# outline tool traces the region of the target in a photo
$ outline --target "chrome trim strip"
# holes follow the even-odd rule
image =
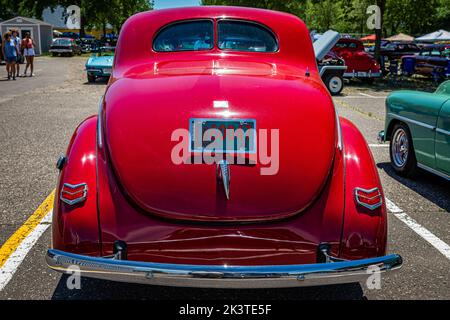
[[[450,131],[447,131],[443,129],[438,128],[435,130],[439,133],[443,133],[441,134],[449,135],[450,137]]]
[[[72,205],[79,203],[85,200],[87,196],[87,194],[88,188],[86,183],[82,183],[74,185],[68,183],[64,183],[62,189],[61,187],[60,196],[60,200],[67,204]],[[63,198],[63,192],[72,195],[83,192],[83,195],[79,198],[72,200],[67,199]],[[64,187],[66,187],[74,189],[82,187],[84,187],[82,190],[75,192],[64,191]]]
[[[407,122],[420,126],[424,127],[431,130],[435,130],[437,128],[434,126],[432,126],[428,124],[418,121],[401,116],[398,115],[393,113],[389,113],[387,114],[393,118]]]
[[[450,181],[450,176],[442,172],[438,171],[435,169],[429,167],[425,165],[418,163],[417,162],[417,166],[422,169],[436,175],[449,181]]]
[[[97,139],[98,147],[100,147],[100,149],[103,145],[102,132],[102,122],[101,120],[104,97],[102,96],[100,99],[99,106],[97,124]]]
[[[369,190],[361,188],[355,188],[354,191],[355,198],[358,204],[370,210],[374,210],[380,207],[383,203],[383,199],[380,191],[378,187]],[[360,197],[371,200],[377,198],[375,197],[380,197],[380,202],[376,204],[372,205],[369,205],[360,201]],[[369,198],[365,196],[358,193],[360,191],[366,193],[370,193],[378,191],[377,195],[371,198]]]
[[[320,68],[320,76],[322,76],[325,72],[327,70],[346,70],[347,68],[347,66],[323,66],[321,67]]]
[[[343,149],[342,127],[341,129],[341,127],[339,115],[336,106],[335,108],[336,120],[337,124],[338,138],[338,144],[337,146],[340,151],[344,150]]]
[[[202,265],[172,264],[119,260],[79,255],[52,249],[48,249],[46,256],[48,267],[59,272],[68,273],[75,266],[79,267],[82,276],[117,281],[156,285],[213,288],[271,288],[294,287],[348,283],[366,281],[371,274],[368,269],[376,265],[382,273],[398,269],[403,265],[401,256],[394,254],[381,257],[350,261],[296,265],[229,266],[225,265]]]

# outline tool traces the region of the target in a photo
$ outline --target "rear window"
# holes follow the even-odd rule
[[[56,39],[53,41],[53,45],[66,46],[67,46],[71,45],[71,40],[69,39]]]
[[[196,21],[179,22],[165,27],[158,33],[153,42],[153,49],[158,52],[194,51],[209,50],[213,48],[214,44],[214,31],[213,22],[209,20],[200,20]]]
[[[226,50],[244,51],[253,52],[276,52],[278,49],[278,43],[276,38],[273,33],[267,28],[261,25],[255,23],[239,21],[229,21],[223,20],[218,22],[218,43],[219,49]]]

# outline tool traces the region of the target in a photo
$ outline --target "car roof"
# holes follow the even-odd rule
[[[296,16],[286,13],[262,9],[226,6],[199,6],[171,9],[162,9],[139,13],[129,18],[122,27],[116,50],[116,70],[121,70],[120,66],[129,67],[140,62],[152,60],[156,64],[159,59],[166,60],[176,56],[197,59],[198,57],[219,54],[227,56],[226,52],[220,51],[216,46],[211,50],[164,53],[153,52],[152,41],[160,29],[172,23],[193,20],[204,19],[219,20],[224,19],[250,21],[260,24],[272,30],[278,39],[280,49],[275,53],[248,52],[244,53],[233,52],[234,56],[239,55],[243,57],[253,56],[257,59],[263,59],[267,62],[275,61],[298,66],[304,65],[311,70],[317,67],[312,44],[308,29],[303,21]]]

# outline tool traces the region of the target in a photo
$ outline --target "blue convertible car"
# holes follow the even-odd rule
[[[115,47],[101,47],[96,53],[92,54],[86,63],[87,78],[89,83],[95,82],[96,78],[108,78],[111,74],[113,64]]]

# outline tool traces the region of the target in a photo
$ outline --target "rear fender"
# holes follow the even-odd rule
[[[384,256],[386,251],[387,225],[386,207],[385,202],[384,195],[378,173],[370,150],[364,138],[358,129],[348,120],[341,118],[341,125],[344,148],[345,170],[345,209],[341,247],[341,257],[345,259],[357,259],[369,257]],[[372,189],[378,187],[382,195],[383,202],[382,206],[374,210],[370,210],[358,204],[355,198],[355,188]]]
[[[66,155],[67,160],[60,173],[57,187],[53,212],[53,228],[52,232],[53,238],[53,248],[69,252],[96,256],[100,255],[99,223],[98,222],[97,206],[96,157],[96,134],[97,116],[92,116],[81,123],[75,131],[70,142]],[[67,204],[60,199],[61,189],[64,183],[75,185],[83,183],[87,183],[87,195],[86,200],[73,205]]]

